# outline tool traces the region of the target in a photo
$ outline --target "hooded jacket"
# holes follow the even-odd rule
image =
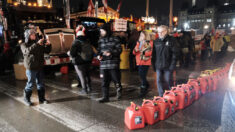
[[[35,41],[31,41],[30,42],[29,37],[31,33],[34,33],[27,30],[26,29],[25,36],[25,43],[23,43],[19,46],[21,46],[21,50],[23,54],[24,58],[24,65],[27,70],[41,70],[43,68],[44,64],[44,53],[50,53],[51,49],[51,45],[40,45]]]
[[[172,37],[168,35],[162,40],[159,38],[154,41],[152,56],[152,65],[154,69],[155,72],[157,70],[155,69],[164,70],[174,70],[176,65],[177,58],[178,52],[177,41]]]
[[[21,48],[24,58],[24,65],[26,69],[31,70],[41,70],[43,68],[44,64],[44,53],[50,53],[51,49],[51,45],[45,46],[47,45],[43,46],[38,44],[38,43],[31,41],[27,42],[29,43],[25,43],[21,44]]]

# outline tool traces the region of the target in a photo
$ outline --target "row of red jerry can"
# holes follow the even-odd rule
[[[228,64],[227,66],[222,69],[215,72],[214,73],[207,76],[203,76],[196,79],[192,79],[188,80],[187,84],[182,84],[175,87],[174,87],[170,90],[165,91],[163,97],[155,96],[153,100],[144,100],[141,107],[131,102],[131,106],[126,109],[125,114],[125,122],[126,126],[130,129],[137,129],[145,127],[145,123],[151,125],[161,120],[165,120],[166,119],[173,114],[178,110],[183,109],[190,105],[195,101],[199,99],[202,95],[212,91],[215,91],[220,83],[227,77],[230,65]]]

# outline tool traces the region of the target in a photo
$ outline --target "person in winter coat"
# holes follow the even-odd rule
[[[163,96],[164,91],[167,90],[171,89],[172,83],[172,75],[174,68],[175,70],[176,65],[178,50],[177,43],[174,38],[168,35],[168,27],[164,25],[162,25],[158,27],[158,30],[159,38],[154,41],[152,56],[152,65],[155,72],[156,70],[157,74],[157,86],[158,88],[159,96]],[[164,80],[165,82],[167,87],[164,87]]]
[[[90,67],[93,57],[94,54],[93,49],[91,45],[85,37],[85,27],[81,26],[83,25],[78,25],[76,29],[76,39],[73,41],[72,46],[70,50],[70,54],[72,58],[72,61],[74,65],[75,69],[81,83],[82,89],[81,94],[86,94],[90,93],[92,89],[91,88],[90,69]]]
[[[204,37],[200,42],[201,52],[201,60],[204,60],[202,61],[206,60],[207,56],[207,50],[206,41]]]
[[[211,49],[212,47],[213,57],[213,62],[215,63],[219,58],[219,54],[223,45],[224,45],[223,37],[221,37],[219,33],[215,33],[217,34],[213,37],[212,38],[210,44]]]
[[[38,39],[36,36],[36,31],[33,29],[27,29],[24,34],[25,38],[25,43],[23,43],[20,45],[24,58],[24,65],[26,69],[26,75],[28,79],[26,86],[24,90],[24,100],[27,105],[30,106],[32,105],[30,98],[32,94],[33,84],[36,79],[37,91],[38,91],[39,103],[48,103],[46,99],[45,98],[45,87],[43,81],[43,75],[44,57],[44,53],[50,53],[51,49],[51,45],[48,39],[47,42],[44,42],[44,38],[38,40]]]
[[[109,24],[104,24],[100,29],[101,38],[99,39],[98,44],[99,44],[98,51],[98,56],[97,56],[100,61],[100,77],[102,80],[102,91],[103,95],[102,99],[99,100],[100,103],[109,102],[109,86],[112,79],[114,81],[117,92],[117,99],[119,100],[121,97],[122,86],[121,85],[121,75],[119,66],[120,64],[120,55],[122,51],[122,49],[120,41],[118,38],[111,35],[111,29]]]
[[[148,71],[149,67],[151,64],[151,58],[153,46],[153,41],[146,40],[146,36],[145,32],[141,32],[140,35],[139,40],[136,45],[134,51],[133,49],[133,53],[136,57],[136,60],[139,71],[139,75],[141,80],[140,93],[140,97],[142,98],[146,95],[149,84],[146,78]]]

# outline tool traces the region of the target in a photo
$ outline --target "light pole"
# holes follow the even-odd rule
[[[171,33],[173,30],[173,21],[172,23],[173,19],[173,0],[170,0],[170,6],[169,19],[169,29]]]
[[[146,0],[146,16],[148,19],[149,15],[149,0]]]

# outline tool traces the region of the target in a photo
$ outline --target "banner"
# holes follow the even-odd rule
[[[92,0],[90,0],[88,6],[87,12],[87,16],[92,16],[93,13],[92,12],[93,8],[94,10],[94,5]]]
[[[102,2],[104,6],[104,12],[107,13],[107,6],[108,8],[107,0],[102,0]]]
[[[117,9],[117,12],[119,12],[122,4],[122,0],[120,0],[120,2]]]

